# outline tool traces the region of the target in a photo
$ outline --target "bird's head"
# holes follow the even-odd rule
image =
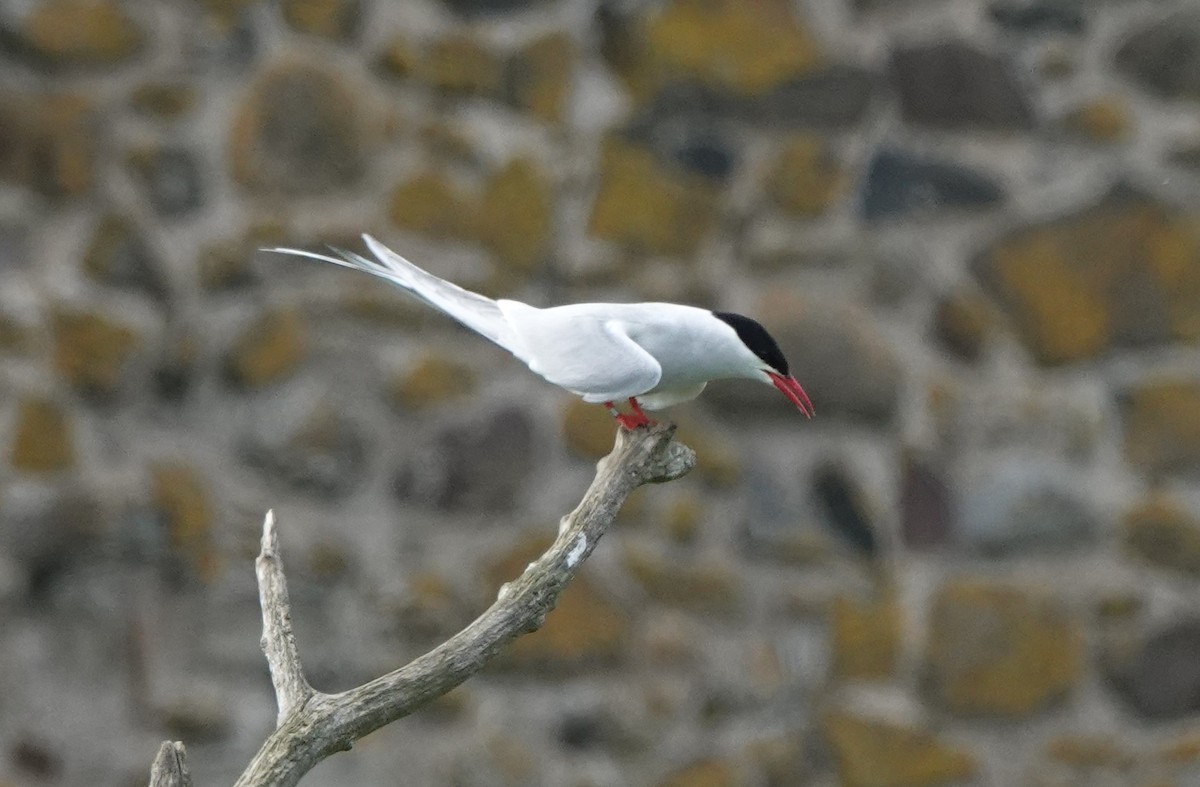
[[[812,403],[800,384],[789,372],[788,363],[775,340],[760,323],[743,315],[726,312],[713,312],[714,316],[732,328],[741,342],[749,352],[747,360],[751,367],[747,375],[773,385],[791,401],[807,417],[811,418],[815,413]]]

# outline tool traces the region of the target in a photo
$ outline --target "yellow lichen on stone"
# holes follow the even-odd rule
[[[1078,622],[1050,598],[1013,587],[964,580],[952,582],[943,587],[934,600],[927,652],[931,690],[935,698],[949,710],[966,715],[1021,717],[1033,713],[1066,695],[1080,680],[1082,660],[1082,636]]]
[[[814,217],[825,213],[845,190],[846,173],[823,139],[813,136],[802,136],[791,139],[772,167],[768,180],[768,191],[774,202],[785,212],[802,217]]]
[[[536,39],[521,49],[509,62],[511,100],[517,106],[528,111],[543,121],[554,123],[561,121],[571,85],[573,63],[575,56],[575,45],[570,35],[559,32],[545,35]]]
[[[40,55],[50,58],[91,63],[116,63],[133,55],[142,46],[143,34],[116,0],[48,0],[36,6],[28,18],[24,32],[28,44]]]
[[[561,417],[561,429],[568,448],[577,455],[589,459],[598,459],[606,455],[613,449],[617,426],[615,420],[601,406],[584,402],[580,399],[572,398],[564,406]]]
[[[655,254],[683,256],[693,252],[713,224],[716,211],[716,194],[711,184],[701,178],[667,170],[659,165],[650,151],[616,140],[610,140],[604,147],[601,155],[599,188],[589,217],[588,230],[591,234]]]
[[[549,184],[532,159],[517,157],[491,176],[485,186],[480,201],[476,228],[479,240],[497,256],[506,269],[527,274],[544,260],[548,251],[552,226],[553,196]]]
[[[733,613],[741,604],[741,583],[737,574],[726,566],[713,563],[683,564],[665,559],[655,554],[630,547],[624,551],[624,564],[627,571],[642,587],[651,599],[670,605],[706,614],[725,615]]]
[[[880,598],[859,598],[843,596],[834,599],[830,615],[832,637],[833,671],[838,678],[853,680],[880,680],[891,676],[895,670],[902,632],[901,608],[894,596],[889,592]]]
[[[1163,498],[1155,498],[1144,502],[1126,514],[1122,523],[1122,539],[1127,550],[1156,566],[1180,571],[1193,576],[1200,575],[1200,521],[1190,515],[1175,501]]]
[[[680,770],[670,774],[661,781],[657,783],[657,787],[734,787],[743,783],[735,775],[731,767],[725,762],[714,759],[706,759],[689,765]]]
[[[790,4],[784,0],[673,0],[647,24],[646,37],[648,53],[654,64],[680,75],[748,94],[761,93],[813,69],[819,61],[816,41],[798,22]]]
[[[1200,381],[1161,379],[1150,381],[1139,386],[1130,393],[1125,438],[1125,450],[1128,457],[1134,464],[1153,472],[1168,472],[1200,466]]]
[[[1132,119],[1127,104],[1119,97],[1108,97],[1094,100],[1076,108],[1064,118],[1064,126],[1070,132],[1090,141],[1100,143],[1110,143],[1119,142],[1129,138],[1132,130]]]
[[[336,39],[345,38],[352,32],[357,13],[355,0],[282,0],[282,10],[284,19],[290,26],[302,32],[327,38]]]
[[[389,216],[392,222],[402,228],[422,233],[433,238],[466,237],[472,234],[476,209],[475,201],[440,173],[424,172],[396,186],[391,196]]]
[[[128,326],[96,313],[59,310],[53,315],[54,345],[54,368],[74,388],[91,393],[110,394],[117,389],[127,363],[139,341],[136,333]]]
[[[290,310],[267,314],[260,318],[242,335],[235,345],[229,359],[230,372],[235,381],[248,388],[260,388],[281,380],[292,373],[303,361],[306,355],[303,323],[298,313]]]
[[[965,749],[942,742],[928,731],[886,722],[859,718],[841,712],[826,716],[823,727],[835,756],[842,787],[930,787],[969,779],[976,773],[978,766],[975,758]]]
[[[475,378],[471,368],[464,364],[458,363],[437,355],[426,355],[418,360],[407,370],[397,377],[392,388],[393,400],[400,407],[406,409],[417,409],[435,405],[471,393],[475,386]]]
[[[167,530],[173,547],[185,557],[203,579],[210,580],[215,577],[217,565],[212,536],[214,515],[207,487],[195,469],[188,465],[176,463],[159,463],[151,468],[155,506],[165,517]]]
[[[68,417],[62,408],[54,402],[41,398],[26,398],[17,407],[14,429],[15,433],[10,456],[11,465],[16,471],[33,474],[49,474],[70,468],[75,462],[74,441]]]
[[[503,74],[503,64],[498,57],[477,39],[463,35],[453,34],[435,41],[420,62],[418,74],[428,83],[441,91],[482,95],[493,95],[499,90]]]

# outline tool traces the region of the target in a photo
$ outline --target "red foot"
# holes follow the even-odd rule
[[[624,428],[631,431],[639,427],[653,425],[655,422],[647,417],[641,409],[634,398],[629,398],[629,402],[634,411],[634,414],[624,414],[617,410],[613,402],[609,401],[604,403],[605,406],[613,416],[618,423]]]

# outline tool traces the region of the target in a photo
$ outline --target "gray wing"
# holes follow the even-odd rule
[[[537,309],[515,301],[499,300],[498,305],[529,355],[527,362],[531,370],[550,382],[578,394],[587,402],[616,401],[643,394],[656,386],[663,370],[657,360],[628,336],[622,321],[584,314],[572,307]]]
[[[364,234],[362,238],[377,260],[371,260],[357,253],[336,249],[337,257],[291,248],[273,248],[266,251],[290,254],[327,262],[372,274],[386,280],[407,291],[507,350],[523,361],[529,362],[524,346],[508,324],[507,319],[495,301],[432,275],[403,258],[371,236]]]

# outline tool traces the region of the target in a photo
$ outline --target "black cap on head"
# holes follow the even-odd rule
[[[788,364],[776,342],[761,324],[754,320],[739,314],[724,312],[713,312],[714,316],[731,326],[745,346],[772,369],[783,375],[788,375]]]

